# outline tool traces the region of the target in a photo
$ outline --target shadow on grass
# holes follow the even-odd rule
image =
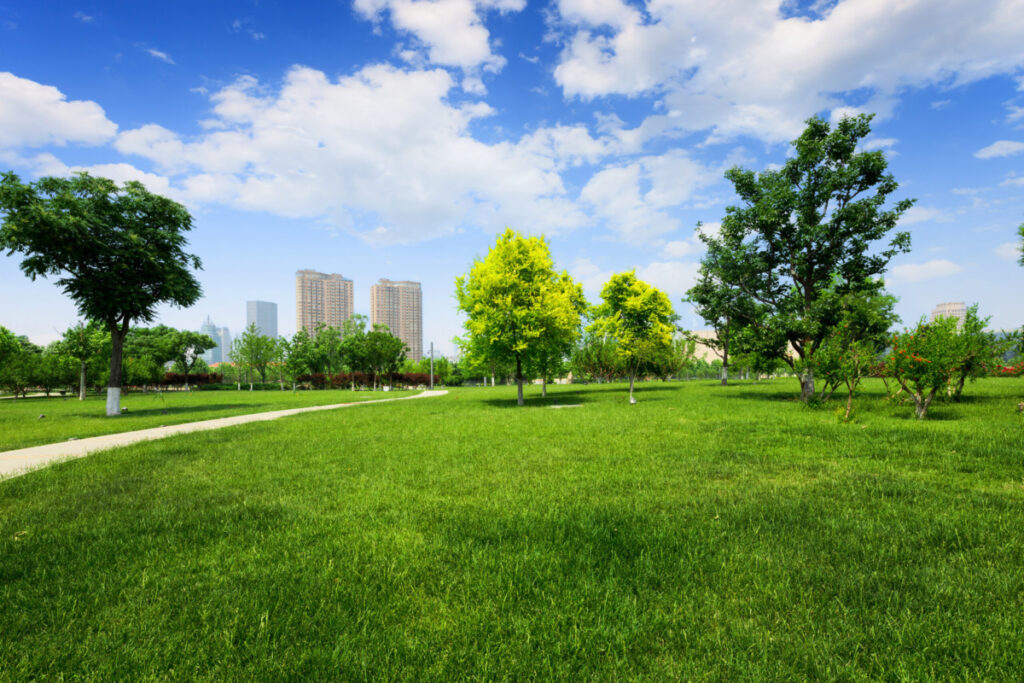
[[[153,407],[141,409],[132,407],[128,409],[119,417],[131,419],[137,417],[145,417],[158,415],[171,416],[190,414],[206,414],[237,410],[243,410],[254,413],[274,409],[273,403],[244,403],[242,404],[224,404],[181,406],[167,406],[157,405]],[[101,413],[78,416],[88,419],[97,418],[107,420],[107,416]]]
[[[628,402],[628,385],[584,385],[587,389],[553,390],[549,389],[548,397],[542,397],[532,392],[525,392],[523,408],[536,407],[540,408],[561,405],[573,405],[614,402],[620,396],[623,403]],[[654,402],[667,400],[666,395],[656,395],[664,390],[667,385],[636,386],[633,393],[638,402]],[[480,402],[489,406],[499,408],[518,408],[514,386],[513,385],[507,398],[484,398]]]

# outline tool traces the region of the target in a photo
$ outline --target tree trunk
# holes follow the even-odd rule
[[[848,384],[848,398],[844,417],[844,421],[848,421],[852,410],[852,400],[854,392],[855,387]]]
[[[516,370],[517,392],[517,406],[524,406],[523,385],[523,381],[521,359],[517,353],[516,358]]]
[[[636,402],[633,396],[635,375],[636,374],[634,371],[630,371],[629,377],[630,381],[629,388],[629,400],[630,404],[634,404]]]
[[[79,390],[79,401],[84,400],[86,396],[86,379],[87,367],[86,363],[83,359],[80,363]]]
[[[935,392],[939,389],[932,389],[927,396],[917,394],[913,394],[914,414],[920,420],[924,420],[926,415],[928,415],[928,408],[932,403],[932,399],[935,398]]]
[[[720,379],[720,383],[723,387],[727,385],[728,377],[728,367],[727,363],[723,363]]]
[[[122,325],[108,324],[111,335],[112,352],[111,357],[110,373],[107,390],[106,417],[121,415],[120,399],[122,384],[123,356],[123,345],[129,322],[126,318]]]
[[[801,394],[801,400],[806,402],[815,395],[813,369],[808,367],[800,374]]]
[[[543,377],[542,378],[542,398],[546,398],[546,386],[547,388],[546,376],[545,376]]]
[[[968,374],[965,373],[960,376],[952,397],[956,400],[959,399],[962,393],[967,375]]]

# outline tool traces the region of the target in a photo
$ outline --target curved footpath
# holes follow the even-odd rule
[[[278,418],[307,412],[329,410],[385,402],[443,396],[449,392],[442,390],[428,390],[412,396],[289,409],[234,416],[106,435],[0,452],[0,478],[16,476],[59,460],[82,457],[94,452],[144,441],[162,438],[178,434],[215,429],[251,422],[273,420]]]

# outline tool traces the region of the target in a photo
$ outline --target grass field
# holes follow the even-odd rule
[[[317,391],[243,391],[171,391],[123,394],[121,404],[125,411],[121,416],[110,418],[105,417],[105,396],[93,395],[82,401],[70,397],[65,400],[58,396],[0,400],[0,452],[15,449],[55,442],[167,425],[283,409],[395,397],[412,394],[417,392],[379,392],[337,390]]]
[[[914,420],[911,406],[891,407],[873,383],[857,402],[854,423],[837,422],[832,407],[810,409],[794,401],[798,385],[792,380],[721,387],[709,382],[640,385],[637,406],[628,406],[624,386],[553,387],[546,402],[529,393],[527,408],[514,407],[515,388],[455,390],[446,397],[369,406],[171,438],[90,456],[0,482],[0,679],[398,680],[478,679],[1019,679],[1024,655],[1024,419],[1014,411],[1024,392],[1021,380],[989,380],[970,386],[962,404],[936,403],[923,423]]]

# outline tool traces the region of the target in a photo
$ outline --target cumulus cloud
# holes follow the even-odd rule
[[[593,175],[580,193],[580,199],[593,207],[595,215],[623,240],[633,243],[649,242],[659,236],[680,229],[679,221],[667,209],[685,204],[696,198],[699,191],[720,181],[721,166],[707,166],[693,159],[683,150],[673,150],[661,155],[646,156],[630,164],[607,167]]]
[[[523,10],[526,0],[355,0],[353,5],[357,13],[367,20],[380,22],[387,16],[396,31],[411,35],[426,52],[430,63],[442,66],[459,68],[468,71],[482,70],[496,72],[506,64],[505,58],[493,52],[489,32],[483,22],[483,15],[488,11],[510,12]],[[476,81],[469,81],[470,92],[477,92],[483,84]]]
[[[119,151],[150,159],[163,172],[176,177],[186,196],[195,201],[217,201],[243,209],[268,211],[283,216],[317,218],[376,242],[411,242],[447,234],[465,225],[498,229],[505,225],[551,234],[576,229],[588,219],[568,195],[558,171],[580,159],[597,159],[603,146],[580,128],[540,129],[516,142],[481,143],[468,132],[471,122],[494,113],[483,101],[454,104],[447,99],[456,82],[445,70],[409,71],[378,64],[334,81],[316,69],[293,67],[276,93],[247,76],[211,95],[213,118],[207,122],[207,133],[186,139],[163,127],[153,124],[122,132],[115,144]]]
[[[588,99],[614,94],[633,96],[652,92],[660,96],[668,114],[652,116],[651,126],[692,131],[711,130],[711,141],[747,134],[774,143],[795,138],[809,112],[866,110],[885,114],[891,111],[904,88],[937,83],[962,84],[1000,73],[1015,73],[1024,63],[1024,53],[1019,36],[1024,34],[1024,14],[1017,3],[988,0],[968,4],[910,0],[895,4],[876,0],[844,0],[825,12],[795,17],[784,0],[727,0],[712,3],[666,0],[646,3],[643,14],[621,0],[557,0],[558,23],[564,47],[554,77],[567,96]]]
[[[699,264],[694,262],[666,261],[668,262],[654,262],[644,267],[637,269],[637,277],[660,289],[666,293],[674,303],[683,297],[686,291],[695,284],[699,271]]]
[[[947,259],[938,259],[919,264],[905,264],[892,267],[890,270],[893,281],[918,282],[936,278],[949,276],[960,272],[964,269],[959,265]]]
[[[1017,261],[1021,256],[1021,245],[1017,242],[1008,242],[999,245],[995,250],[995,254],[999,259],[1007,261]]]
[[[61,145],[72,143],[99,145],[111,139],[117,131],[117,126],[107,118],[103,109],[96,102],[76,100],[69,101],[66,96],[56,88],[18,77],[8,72],[0,72],[0,147],[26,146],[35,147],[52,144]]]
[[[1002,157],[1006,157],[1024,152],[1024,142],[1004,140],[1000,140],[977,151],[974,156],[980,159],[985,159]]]

